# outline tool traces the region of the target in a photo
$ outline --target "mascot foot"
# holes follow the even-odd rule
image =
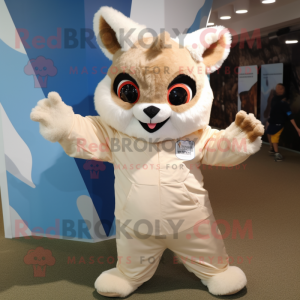
[[[113,268],[102,273],[101,274],[96,280],[94,286],[98,293],[104,296],[109,297],[126,297],[138,288],[138,286],[131,283],[126,279],[124,277],[121,273],[117,268]]]
[[[246,285],[247,284],[247,280],[245,275],[243,271],[239,268],[234,266],[230,266],[226,271],[216,275],[209,279],[205,280],[201,280],[201,281],[204,285],[208,287],[209,292],[214,295],[231,295],[236,293],[243,289]]]

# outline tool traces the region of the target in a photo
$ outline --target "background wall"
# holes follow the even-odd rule
[[[58,143],[49,143],[39,133],[39,125],[29,119],[31,110],[39,100],[45,98],[50,91],[58,91],[65,103],[72,106],[75,113],[83,115],[96,115],[94,108],[93,97],[96,86],[104,77],[107,69],[111,63],[102,53],[97,44],[92,29],[93,14],[102,6],[108,5],[113,7],[134,20],[143,24],[159,33],[161,28],[166,28],[174,36],[173,28],[177,28],[180,32],[190,30],[194,31],[205,25],[211,9],[212,0],[161,1],[129,0],[82,0],[64,1],[54,0],[50,1],[30,0],[0,0],[0,82],[1,86],[0,121],[1,125],[0,136],[0,179],[5,231],[6,237],[16,237],[16,228],[22,228],[22,232],[30,235],[34,232],[44,234],[48,233],[57,238],[64,238],[94,242],[112,237],[115,233],[114,218],[114,172],[112,164],[81,160],[68,157]],[[88,220],[92,226],[100,227],[101,236],[95,234],[94,229],[84,230],[87,226],[83,220]],[[20,42],[19,35],[24,39]]]
[[[262,64],[284,63],[284,84],[286,85],[289,102],[297,124],[300,128],[300,59],[299,55],[300,51],[300,44],[285,44],[285,39],[296,39],[300,40],[300,32],[295,32],[272,40],[267,37],[261,38],[261,44],[256,42],[249,46],[247,42],[242,46],[239,42],[232,48],[229,56],[220,70],[211,75],[211,84],[215,98],[213,104],[210,125],[221,128],[225,128],[231,124],[234,120],[237,112],[238,96],[238,66],[243,66],[258,65],[259,74],[257,94],[258,100],[258,118],[260,118],[260,68]],[[280,146],[286,147],[293,150],[300,151],[300,139],[297,133],[291,123],[287,122],[284,130],[280,139]],[[265,135],[263,140],[268,141]]]

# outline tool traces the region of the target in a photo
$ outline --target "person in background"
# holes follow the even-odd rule
[[[297,131],[300,137],[300,130],[296,124],[288,103],[286,102],[285,87],[283,84],[277,84],[275,96],[272,98],[270,114],[268,121],[268,126],[266,130],[270,144],[270,148],[269,153],[275,156],[275,161],[282,161],[283,157],[278,151],[278,145],[280,136],[284,128],[284,124],[289,119]]]

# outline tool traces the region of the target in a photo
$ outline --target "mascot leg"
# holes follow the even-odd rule
[[[127,236],[122,233],[116,238],[118,257],[117,267],[104,272],[98,277],[95,283],[95,288],[99,294],[108,297],[125,297],[132,293],[141,285],[152,277],[157,268],[162,255],[166,248],[165,244],[165,240],[158,239],[153,236],[148,236],[142,235],[126,227]]]
[[[167,240],[167,245],[183,263],[189,271],[194,273],[208,289],[211,294],[216,295],[229,295],[237,293],[246,286],[247,280],[245,274],[240,268],[233,266],[229,266],[228,261],[228,256],[218,227],[212,226],[215,221],[214,217],[212,214],[210,217],[187,230],[178,233],[178,239],[171,238]]]

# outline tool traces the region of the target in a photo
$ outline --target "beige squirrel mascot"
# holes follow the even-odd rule
[[[118,261],[116,267],[104,272],[96,279],[95,288],[102,295],[109,297],[126,297],[153,276],[165,249],[169,248],[181,259],[188,270],[196,275],[213,295],[227,295],[236,293],[245,287],[247,281],[244,273],[239,267],[229,266],[227,253],[219,229],[212,230],[215,221],[207,192],[203,186],[203,178],[199,168],[200,164],[230,166],[240,164],[260,149],[263,126],[253,115],[240,111],[235,120],[227,129],[219,131],[208,126],[213,98],[207,74],[218,70],[230,52],[231,36],[228,30],[220,26],[202,29],[173,39],[166,31],[154,37],[143,25],[136,23],[111,7],[102,7],[94,16],[94,29],[97,41],[104,53],[112,62],[106,76],[97,86],[94,98],[96,110],[100,115],[83,117],[74,113],[71,107],[66,105],[55,91],[48,94],[48,98],[39,101],[30,116],[33,121],[39,122],[41,134],[50,142],[59,142],[69,156],[83,159],[111,162],[115,167],[115,215],[117,222],[117,243]]]

